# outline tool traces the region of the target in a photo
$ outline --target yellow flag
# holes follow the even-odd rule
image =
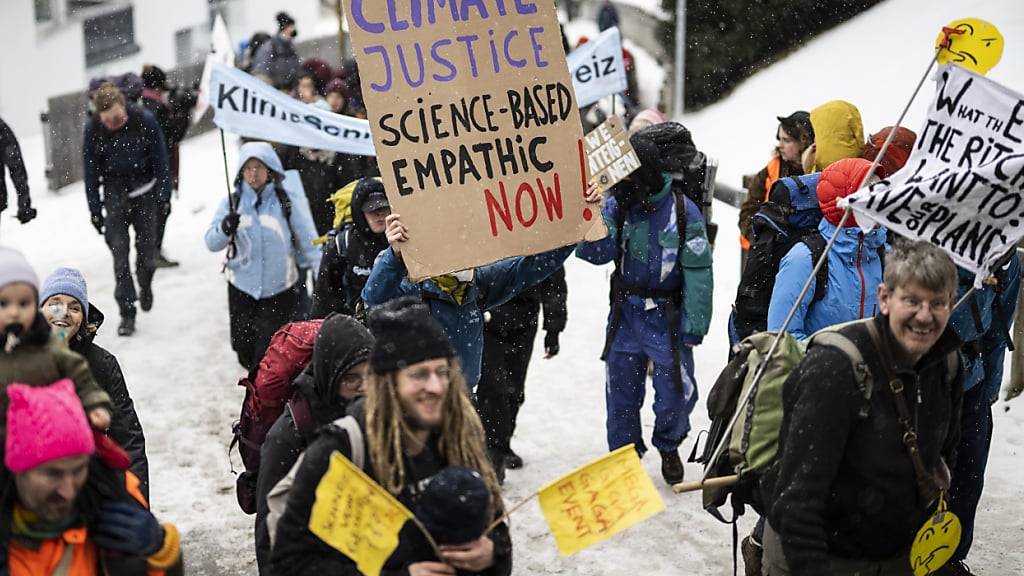
[[[642,467],[638,456],[632,444],[621,448],[593,462],[542,488],[539,493],[540,505],[562,555],[568,556],[599,542],[663,510],[664,504],[653,483]]]
[[[399,542],[399,533],[405,522],[413,517],[412,513],[378,484],[338,452],[334,452],[327,472],[317,486],[315,502],[311,512],[309,526],[310,531],[326,543],[354,561],[361,572],[368,576],[378,576],[387,558],[393,553]]]

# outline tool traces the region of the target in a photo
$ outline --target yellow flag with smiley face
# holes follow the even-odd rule
[[[1004,39],[1002,34],[992,23],[976,18],[964,18],[949,23],[945,28],[963,31],[959,34],[950,34],[950,45],[939,54],[938,64],[952,62],[978,73],[984,75],[1000,61],[1004,46]],[[937,49],[944,40],[945,32],[940,32],[935,45]]]

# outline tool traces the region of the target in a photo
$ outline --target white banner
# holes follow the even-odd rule
[[[627,80],[625,66],[623,61],[621,37],[617,26],[606,30],[569,54],[567,59],[578,106],[582,108],[597,101],[606,96],[623,92],[627,89]]]
[[[201,77],[199,95],[192,119],[193,124],[199,123],[209,107],[209,91],[211,70],[213,65],[219,63],[227,66],[234,67],[235,55],[232,42],[222,15],[218,13],[214,23],[211,35],[211,51],[207,54]]]
[[[949,64],[939,67],[935,77],[937,88],[925,124],[919,131],[914,150],[904,168],[887,180],[883,180],[848,197],[845,205],[851,206],[861,227],[877,223],[911,240],[925,240],[945,250],[958,265],[975,273],[977,286],[989,274],[990,268],[1024,236],[1024,96],[959,66]]]
[[[212,67],[210,83],[210,105],[215,111],[214,123],[221,129],[247,137],[321,150],[331,150],[343,153],[370,156],[375,154],[368,121],[336,114],[302,102],[235,68],[216,64]]]

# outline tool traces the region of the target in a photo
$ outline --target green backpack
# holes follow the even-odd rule
[[[790,373],[796,368],[810,346],[827,345],[837,348],[848,356],[854,369],[858,386],[865,399],[860,416],[866,418],[873,387],[869,369],[860,351],[852,341],[837,331],[850,324],[841,324],[820,331],[804,342],[799,342],[788,333],[784,334],[764,374],[740,412],[720,454],[714,457],[715,448],[725,439],[726,428],[736,412],[740,401],[752,387],[754,379],[776,336],[770,332],[755,333],[741,342],[739,351],[721,373],[709,394],[707,404],[711,423],[703,454],[698,458],[693,454],[690,459],[704,464],[708,479],[738,475],[738,481],[734,485],[703,487],[703,507],[722,522],[733,523],[748,504],[760,513],[764,513],[757,490],[757,479],[775,462],[779,446],[779,435],[783,420],[783,386]],[[719,510],[731,496],[733,519],[727,520]]]

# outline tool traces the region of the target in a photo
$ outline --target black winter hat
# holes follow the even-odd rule
[[[282,31],[290,25],[294,25],[295,21],[290,15],[283,11],[277,13],[275,17],[279,27],[279,31]]]
[[[490,499],[490,493],[482,478],[477,472],[461,466],[447,466],[428,480],[414,508],[414,514],[439,545],[457,545],[471,542],[481,537],[488,524],[489,518],[488,511]]]
[[[807,142],[815,142],[815,136],[813,126],[810,120],[809,112],[803,111],[797,111],[785,117],[776,117],[780,124],[792,136],[799,138],[803,135],[807,135]]]
[[[167,77],[164,71],[155,65],[148,64],[143,67],[142,77],[142,81],[145,88],[149,89],[170,90],[170,87],[167,82]]]
[[[376,340],[370,356],[370,366],[373,373],[381,374],[398,370],[427,360],[454,357],[455,353],[440,324],[433,318],[427,305],[416,297],[406,296],[388,302],[370,310],[368,317],[368,325]]]

